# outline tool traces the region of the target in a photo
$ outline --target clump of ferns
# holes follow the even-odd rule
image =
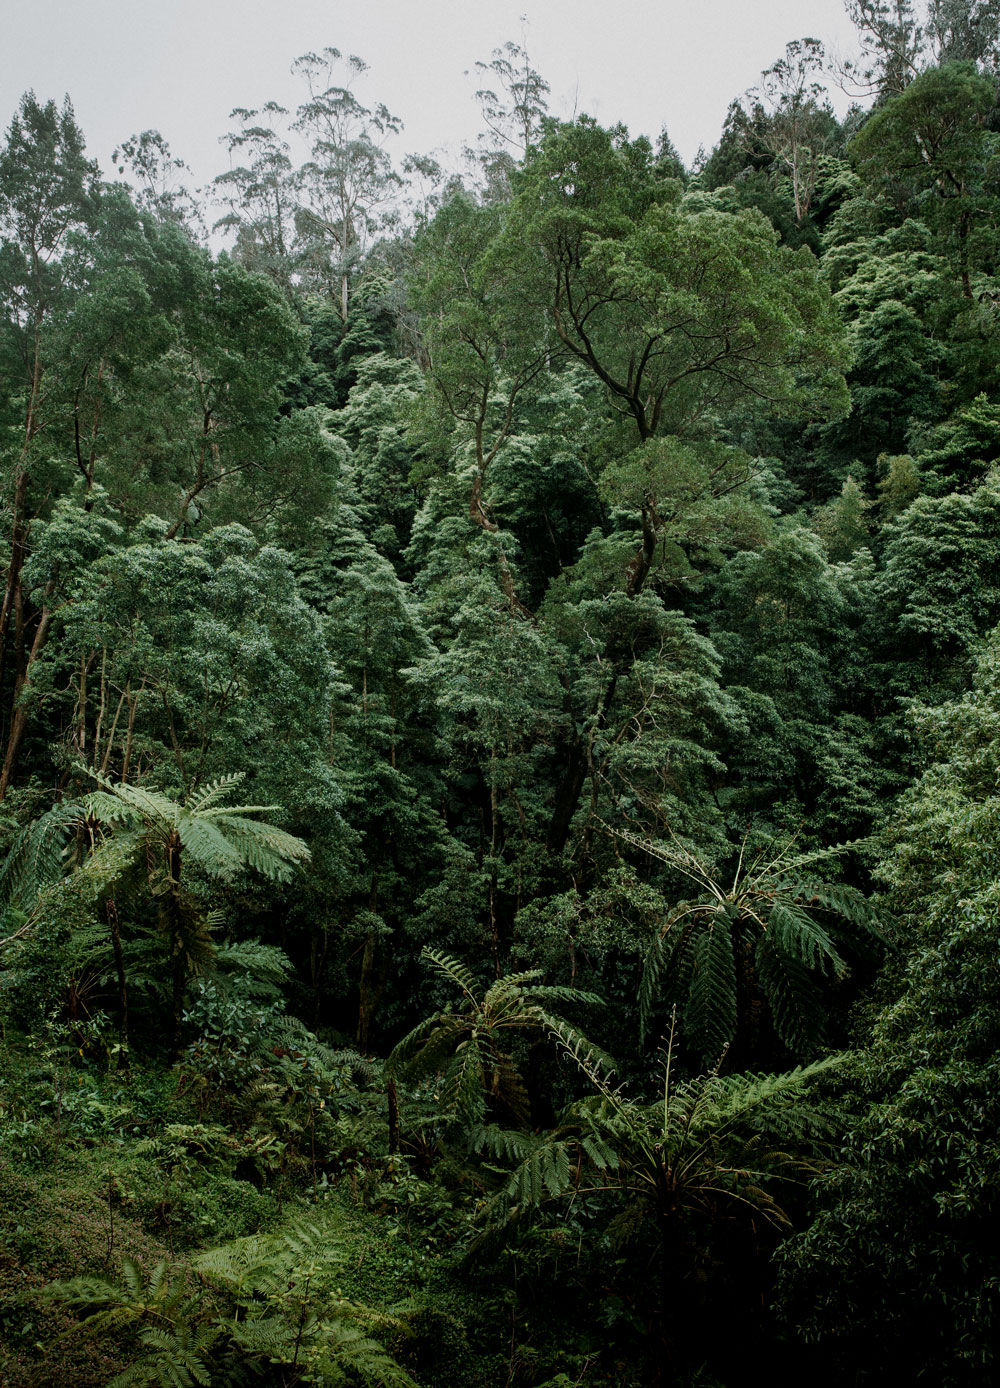
[[[300,1219],[276,1234],[251,1236],[204,1252],[186,1269],[173,1269],[163,1260],[148,1274],[132,1260],[123,1263],[120,1279],[81,1277],[53,1284],[48,1293],[84,1316],[68,1335],[131,1337],[137,1357],[106,1388],[126,1388],[140,1384],[176,1388],[244,1381],[246,1369],[266,1374],[279,1365],[284,1383],[317,1382],[332,1385],[365,1384],[375,1388],[417,1388],[410,1376],[385,1349],[380,1338],[403,1338],[407,1327],[396,1318],[345,1297],[336,1285],[345,1259],[334,1230]]]

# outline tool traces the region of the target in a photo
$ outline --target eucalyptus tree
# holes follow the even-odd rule
[[[477,205],[463,193],[454,195],[418,239],[411,281],[413,301],[421,314],[424,353],[442,410],[456,428],[455,444],[467,446],[471,456],[468,471],[468,515],[473,524],[491,535],[499,531],[485,498],[490,469],[518,426],[522,400],[551,366],[553,344],[542,315],[522,293],[520,276],[491,253],[504,222],[500,207]],[[519,604],[512,573],[501,554],[504,587],[513,609]]]
[[[856,28],[860,51],[856,57],[840,63],[842,76],[858,95],[873,96],[880,102],[898,95],[927,68],[957,60],[981,63],[988,71],[1000,58],[1000,4],[995,0],[929,0],[917,6],[910,0],[844,0],[847,13]]]
[[[841,64],[843,76],[859,95],[872,96],[884,99],[902,91],[921,69],[925,38],[924,26],[911,0],[844,0],[847,13],[856,28],[860,51],[856,58],[846,60]]]
[[[604,394],[608,420],[607,449],[612,458],[627,456],[617,494],[632,510],[623,514],[616,585],[630,601],[638,600],[662,555],[674,555],[682,574],[698,528],[686,534],[681,514],[700,504],[706,510],[749,479],[743,460],[717,445],[700,459],[697,446],[735,412],[766,408],[771,415],[838,414],[846,404],[840,367],[847,361],[827,292],[819,283],[811,254],[780,248],[772,227],[756,212],[725,212],[716,199],[695,193],[685,196],[678,182],[657,177],[649,145],[583,121],[552,129],[521,175],[497,254],[514,260],[520,254],[527,279],[526,296],[535,300],[563,351],[587,368]],[[595,703],[573,709],[576,732],[569,740],[548,841],[555,852],[563,847],[586,776],[587,744],[605,726],[614,687],[638,656],[626,624],[604,647],[605,686]]]
[[[547,115],[550,86],[532,66],[528,52],[522,45],[509,41],[492,52],[490,63],[476,61],[475,68],[476,76],[485,84],[475,94],[486,129],[478,138],[479,151],[465,151],[476,155],[486,178],[487,197],[491,200],[506,200],[510,194],[512,172],[524,161],[531,146],[538,141]]]
[[[363,105],[351,87],[368,70],[365,62],[353,54],[344,59],[339,50],[329,46],[319,53],[304,54],[293,63],[293,72],[305,81],[309,98],[298,107],[293,127],[309,141],[311,157],[298,174],[300,193],[296,226],[304,273],[311,273],[319,283],[334,286],[341,316],[347,322],[351,285],[369,240],[394,201],[401,183],[384,142],[403,128],[400,121],[382,103],[370,108]]]
[[[234,255],[247,267],[262,271],[288,291],[294,269],[295,217],[297,209],[297,176],[291,160],[290,145],[274,127],[289,113],[274,101],[258,109],[235,108],[229,118],[240,123],[225,139],[231,167],[212,181],[217,200],[227,210],[214,227],[235,233]]]
[[[809,37],[787,43],[784,56],[762,73],[759,86],[748,94],[751,101],[762,105],[764,118],[753,121],[754,144],[766,148],[773,156],[777,170],[790,181],[796,222],[801,226],[806,222],[817,189],[822,158],[834,141],[836,122],[828,100],[824,100],[824,86],[817,79],[824,70],[825,56],[820,42]]]
[[[192,173],[182,159],[173,155],[168,143],[158,130],[148,129],[126,138],[112,153],[112,161],[119,175],[131,174],[137,205],[161,218],[178,222],[194,240],[201,240],[205,233],[201,208],[194,195],[181,180],[182,175]]]

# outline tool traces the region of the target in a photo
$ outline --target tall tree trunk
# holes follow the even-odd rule
[[[106,904],[106,912],[110,931],[119,991],[119,1046],[117,1070],[127,1072],[130,1068],[128,1033],[128,1010],[127,983],[117,909],[115,899],[109,899]]]
[[[42,378],[41,353],[41,317],[36,315],[33,337],[33,355],[31,381],[25,420],[24,438],[16,475],[11,520],[11,549],[3,598],[0,604],[0,688],[2,688],[4,662],[11,619],[15,612],[23,610],[23,594],[21,576],[27,552],[28,532],[27,500],[31,447],[40,426],[39,414]]]
[[[14,708],[3,767],[0,773],[0,803],[4,800],[16,769],[22,743],[29,721],[26,700],[32,669],[47,641],[52,617],[52,610],[46,605],[41,612],[30,652],[23,669],[19,670],[15,682],[13,702]],[[47,585],[47,596],[51,596],[54,584]]]
[[[179,1060],[179,1045],[184,999],[188,977],[188,970],[185,943],[183,935],[182,906],[179,893],[181,868],[181,842],[175,830],[168,837],[166,848],[166,863],[168,882],[161,909],[161,918],[165,924],[170,948],[171,988],[171,1008],[169,1046],[172,1059]]]

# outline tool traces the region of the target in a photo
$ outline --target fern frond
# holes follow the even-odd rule
[[[146,819],[164,826],[174,826],[181,807],[163,793],[144,787],[127,783],[113,783],[98,773],[91,771],[90,775],[96,780],[110,799],[118,802],[118,815],[122,806],[137,813]],[[102,792],[92,792],[88,799],[92,804],[107,805],[106,799],[92,800],[92,797],[100,796]],[[115,812],[109,804],[108,812],[109,820]]]
[[[135,807],[110,792],[99,790],[88,793],[83,802],[84,811],[89,817],[107,825],[134,825],[140,822],[141,817]]]
[[[825,1032],[826,1014],[821,994],[804,964],[775,946],[766,933],[758,940],[754,957],[758,981],[768,1003],[777,1034],[783,1043],[796,1054],[807,1053],[821,1044]]]
[[[470,1147],[473,1152],[485,1152],[497,1159],[507,1162],[520,1162],[524,1160],[536,1150],[539,1140],[537,1135],[517,1130],[505,1129],[493,1123],[474,1130],[470,1136]]]
[[[266,945],[256,940],[247,940],[219,945],[216,954],[216,965],[223,975],[231,974],[239,977],[242,987],[256,997],[275,1000],[281,996],[282,989],[292,976],[293,968],[287,956],[276,946]]]
[[[427,960],[441,974],[452,982],[472,1000],[478,1004],[478,990],[476,982],[470,971],[455,958],[425,945],[421,951],[421,958]]]
[[[245,864],[271,879],[281,881],[289,878],[295,865],[303,865],[311,860],[311,853],[304,841],[274,825],[250,819],[238,812],[198,815],[198,822],[207,826],[216,825],[223,837],[227,839]]]
[[[652,1015],[661,1000],[664,981],[670,974],[687,974],[688,970],[679,970],[678,965],[688,946],[700,916],[711,916],[713,910],[700,903],[693,906],[683,903],[681,907],[674,911],[665,925],[654,932],[644,960],[639,991],[640,1019],[640,1040],[644,1042]]]
[[[483,1217],[488,1224],[499,1226],[509,1223],[512,1217],[527,1209],[537,1208],[547,1199],[557,1199],[571,1186],[573,1169],[569,1143],[557,1138],[532,1136],[530,1148],[498,1192],[486,1206]]]
[[[819,970],[828,964],[838,977],[846,972],[846,962],[842,959],[829,935],[811,915],[789,900],[775,901],[768,914],[768,930],[773,948],[784,956],[798,961],[808,969]]]
[[[0,870],[0,912],[9,907],[29,909],[40,892],[59,878],[64,870],[66,849],[71,834],[81,822],[85,812],[80,802],[65,802],[55,806],[18,834]]]
[[[483,1060],[478,1039],[473,1035],[458,1045],[446,1075],[444,1101],[445,1108],[453,1113],[470,1128],[481,1124],[485,1113],[484,1086],[485,1078]]]
[[[212,876],[227,880],[232,878],[244,865],[243,857],[228,837],[224,835],[214,823],[204,818],[196,818],[183,812],[177,817],[176,830],[183,848],[189,857]]]
[[[604,1000],[598,994],[562,985],[532,985],[518,989],[521,997],[548,1003],[562,1003],[593,1007],[604,1007]]]
[[[460,1020],[451,1013],[436,1013],[421,1022],[399,1041],[386,1060],[386,1068],[391,1073],[431,1073],[445,1060],[456,1037],[460,1032]]]
[[[607,1053],[593,1043],[582,1033],[557,1017],[544,1014],[546,1030],[585,1075],[600,1088],[607,1085],[615,1070],[615,1062]]]
[[[316,1366],[323,1376],[319,1381],[332,1384],[358,1378],[370,1388],[418,1388],[416,1382],[386,1351],[382,1346],[344,1319],[338,1318],[323,1324],[323,1348],[317,1357]]]
[[[737,1024],[737,979],[729,917],[718,911],[707,927],[702,928],[693,941],[691,978],[684,1020],[685,1029],[692,1044],[707,1064],[711,1064],[734,1038]]]
[[[246,772],[238,772],[222,776],[204,786],[188,800],[186,808],[192,813],[204,813],[226,799],[230,794],[245,778]]]
[[[782,865],[780,876],[785,877],[797,873],[803,868],[819,863],[828,861],[864,846],[870,840],[866,839],[858,839],[809,851],[795,856]]]
[[[811,909],[818,908],[840,917],[884,945],[890,944],[888,938],[882,930],[878,911],[858,889],[843,884],[807,883],[796,883],[794,888],[797,900]]]
[[[711,1124],[716,1128],[738,1122],[759,1131],[788,1133],[792,1128],[801,1135],[828,1132],[829,1112],[810,1098],[808,1104],[802,1102],[816,1080],[831,1074],[843,1066],[848,1058],[844,1053],[839,1053],[807,1065],[777,1074],[736,1074],[713,1077],[705,1086],[710,1098]]]

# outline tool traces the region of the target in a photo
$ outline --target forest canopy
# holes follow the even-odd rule
[[[549,114],[549,86],[513,41],[478,66],[483,134],[460,168],[388,152],[399,118],[356,95],[365,63],[331,47],[296,60],[302,104],[233,111],[228,169],[198,193],[157,131],[123,139],[110,175],[90,159],[70,103],[25,94],[0,145],[0,1372],[4,1384],[525,1386],[738,1385],[754,1353],[776,1384],[853,1382],[891,1368],[900,1381],[979,1385],[994,1372],[997,1195],[997,763],[1000,614],[1000,7],[995,0],[848,0],[861,55],[839,71],[858,99],[841,119],[827,96],[832,64],[815,38],[797,39],[731,108],[715,149],[687,169],[669,139]]]

